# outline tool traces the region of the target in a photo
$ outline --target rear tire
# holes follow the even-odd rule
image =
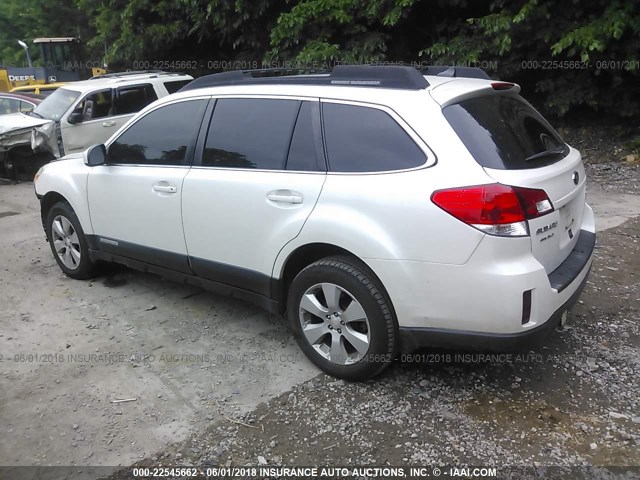
[[[76,214],[68,203],[58,202],[48,211],[46,223],[47,236],[53,255],[62,271],[68,276],[75,279],[84,279],[91,278],[95,272],[95,264],[91,261],[86,238]]]
[[[378,374],[391,364],[395,356],[397,345],[397,326],[392,309],[377,278],[364,264],[350,257],[340,256],[322,259],[304,268],[294,279],[289,290],[287,306],[287,315],[297,341],[303,351],[315,365],[330,375],[347,380],[365,380]]]

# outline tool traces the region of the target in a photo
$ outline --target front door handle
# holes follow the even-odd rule
[[[115,125],[117,123],[114,121],[104,121],[102,124],[103,127],[111,127]]]
[[[303,201],[303,197],[301,193],[288,190],[276,190],[268,193],[267,196],[268,200],[278,203],[301,204]]]
[[[153,185],[153,190],[157,192],[168,193],[176,193],[177,191],[177,187],[173,185],[168,185],[156,184],[158,185]]]

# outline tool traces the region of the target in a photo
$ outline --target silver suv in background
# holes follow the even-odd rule
[[[107,74],[84,81],[69,83],[59,88],[37,105],[31,112],[0,115],[0,155],[5,171],[10,174],[15,168],[25,166],[18,163],[34,160],[33,152],[43,153],[45,158],[61,157],[67,154],[82,151],[92,145],[103,143],[135,114],[154,101],[175,92],[194,79],[189,75],[156,71],[144,72],[130,72]]]

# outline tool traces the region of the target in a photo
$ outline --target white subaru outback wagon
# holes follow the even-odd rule
[[[400,353],[426,347],[517,349],[552,329],[562,321],[587,281],[595,242],[594,214],[585,201],[585,172],[579,152],[562,141],[545,119],[519,95],[518,85],[494,81],[477,69],[432,69],[424,73],[408,67],[342,66],[328,74],[264,76],[270,72],[230,72],[200,77],[179,92],[149,105],[103,144],[44,166],[34,180],[47,238],[59,267],[72,278],[88,278],[99,261],[114,262],[251,301],[271,311],[285,313],[301,348],[316,365],[333,376],[361,380],[377,374]]]

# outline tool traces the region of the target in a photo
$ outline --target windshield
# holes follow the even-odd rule
[[[443,113],[467,148],[481,166],[489,168],[510,170],[535,168],[549,165],[560,160],[568,153],[569,149],[556,132],[536,110],[519,95],[485,95],[464,100],[444,108]]]
[[[57,121],[62,117],[69,108],[77,99],[80,95],[80,92],[59,88],[52,93],[37,106],[33,111],[35,114],[47,119]]]

